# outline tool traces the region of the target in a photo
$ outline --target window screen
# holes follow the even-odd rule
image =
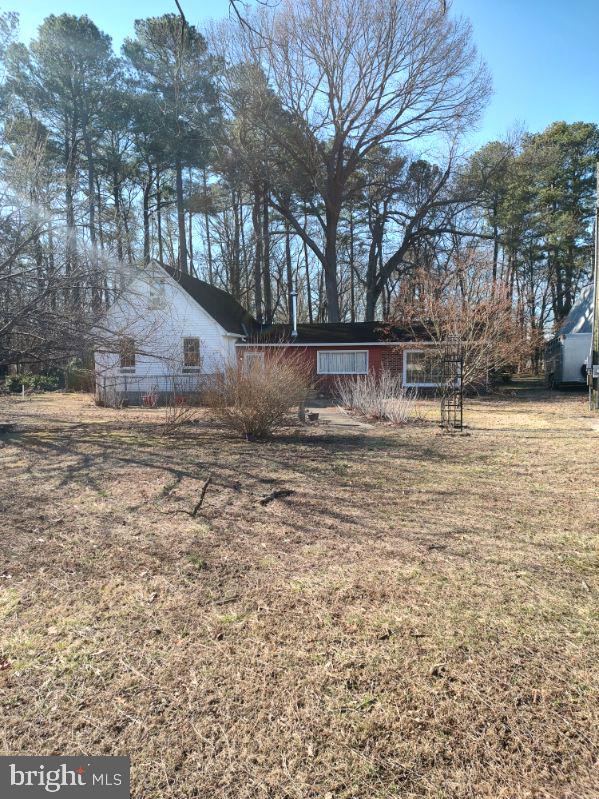
[[[264,367],[264,352],[245,352],[243,356],[243,367],[245,372],[248,373]]]
[[[184,368],[199,368],[200,364],[200,342],[199,338],[188,337],[183,339]]]
[[[318,374],[330,374],[334,375],[345,374],[367,374],[368,370],[368,353],[365,349],[358,351],[319,351],[317,355],[318,359],[317,370]]]
[[[120,369],[135,369],[136,362],[135,361],[135,344],[134,339],[128,337],[121,339],[120,350]]]
[[[405,359],[405,383],[408,385],[437,385],[442,382],[441,367],[438,353],[421,351],[406,351],[404,355]]]

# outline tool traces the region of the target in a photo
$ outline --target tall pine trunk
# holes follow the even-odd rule
[[[239,300],[241,291],[240,286],[240,222],[239,201],[237,192],[233,189],[232,194],[233,228],[233,245],[231,257],[230,290],[235,299]]]
[[[188,272],[188,259],[186,235],[185,215],[183,195],[182,165],[180,159],[177,159],[175,164],[176,182],[176,198],[177,210],[178,232],[178,265],[180,270],[187,275]]]
[[[265,322],[271,324],[273,315],[272,304],[272,294],[270,268],[270,231],[269,208],[269,194],[268,187],[265,186],[263,191],[262,204],[263,247],[263,284],[264,312]]]
[[[163,236],[162,227],[162,199],[160,179],[160,172],[157,168],[156,177],[156,196],[157,218],[158,255],[160,263],[164,263]]]
[[[213,268],[211,241],[211,236],[209,220],[208,198],[207,187],[207,180],[206,169],[203,169],[203,176],[204,200],[204,218],[206,241],[208,268],[208,279],[210,284],[214,283]]]
[[[252,222],[255,244],[253,271],[254,297],[254,303],[256,318],[258,322],[263,322],[262,279],[263,245],[261,221],[261,194],[258,186],[254,186],[254,195],[252,207]]]
[[[150,197],[152,185],[152,174],[150,169],[143,187],[143,251],[144,263],[149,263],[151,255],[150,254]]]

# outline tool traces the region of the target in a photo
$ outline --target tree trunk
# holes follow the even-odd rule
[[[365,321],[375,321],[376,307],[382,288],[378,273],[378,266],[382,249],[383,223],[382,218],[377,214],[374,220],[370,222],[371,240],[367,264],[366,281],[366,296]]]
[[[350,243],[349,262],[350,274],[350,319],[353,324],[355,321],[355,285],[354,262],[354,232],[353,211],[353,207],[350,205],[350,217],[349,221]]]
[[[149,170],[148,175],[143,187],[143,251],[144,263],[149,263],[151,258],[150,253],[150,197],[152,182],[151,171]]]
[[[157,217],[157,228],[158,252],[159,262],[164,263],[163,243],[162,226],[162,207],[160,179],[160,172],[157,168],[156,177],[156,195]]]
[[[181,272],[188,274],[188,260],[186,236],[185,215],[183,195],[182,165],[180,159],[177,159],[175,164],[176,182],[176,198],[177,210],[178,232],[178,266]]]
[[[287,220],[285,220],[285,250],[286,268],[287,290],[287,297],[288,319],[291,325],[292,323],[292,304],[293,280],[290,234],[289,224]]]
[[[254,188],[254,199],[252,207],[252,222],[255,240],[254,267],[253,271],[254,293],[254,301],[256,317],[257,321],[263,322],[262,295],[262,265],[263,257],[261,219],[261,197],[259,189],[256,185]]]
[[[98,212],[98,234],[100,247],[103,251],[105,245],[104,238],[104,234],[102,216],[102,209],[103,211],[102,203],[101,188],[100,181],[96,175],[95,181],[96,185],[96,201]]]
[[[213,268],[210,231],[208,207],[207,182],[206,170],[204,168],[203,173],[204,201],[204,218],[206,237],[208,268],[208,275],[209,283],[213,285]]]
[[[72,162],[71,149],[67,141],[65,158],[66,162],[65,179],[66,229],[67,238],[66,243],[66,272],[68,276],[74,267],[76,258],[76,245],[75,222],[73,191],[73,185],[75,177]]]
[[[117,250],[117,255],[120,262],[124,261],[123,260],[122,220],[118,179],[118,175],[114,172],[113,177],[113,197],[115,212],[115,227]]]
[[[264,310],[265,322],[269,324],[272,322],[273,311],[272,310],[272,294],[270,268],[270,237],[269,214],[269,192],[267,187],[264,187],[263,196],[262,220],[263,230],[263,282]]]
[[[232,194],[233,228],[233,250],[231,260],[230,286],[233,297],[238,300],[240,299],[240,229],[239,206],[237,192],[233,189]]]
[[[87,122],[84,122],[83,129],[83,134],[87,164],[88,200],[88,219],[90,238],[93,250],[95,249],[96,241],[95,210],[95,177],[93,148]]]
[[[329,322],[338,322],[340,318],[340,313],[337,280],[337,234],[339,219],[339,210],[327,208],[326,213],[326,220],[324,278],[325,284],[327,304],[327,316]]]
[[[495,201],[492,208],[493,216],[493,251],[492,274],[493,283],[496,283],[497,279],[499,244],[499,237],[497,219],[498,208],[497,207],[497,201]]]
[[[48,248],[48,276],[49,282],[54,283],[55,267],[54,238],[53,233],[53,227],[50,219],[47,229],[47,236],[48,240],[47,244]],[[52,310],[55,310],[57,301],[56,292],[52,291],[50,295],[50,306]]]
[[[188,235],[189,269],[191,275],[195,275],[194,261],[193,256],[193,236],[192,225],[193,219],[191,208],[188,212],[188,224],[189,228]],[[189,194],[193,194],[192,172],[191,167],[188,171],[188,178]]]
[[[193,247],[192,216],[192,212],[193,211],[189,210],[188,215],[188,223],[189,229],[188,233],[189,239],[188,238],[189,260],[189,266],[190,274],[195,275],[195,270],[193,256]]]
[[[306,240],[303,238],[303,245],[305,266],[307,301],[309,323],[313,324],[313,314],[312,297],[309,266],[308,249]],[[304,216],[304,229],[307,229],[307,213]]]

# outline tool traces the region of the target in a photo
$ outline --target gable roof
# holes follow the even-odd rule
[[[249,339],[248,343],[281,344],[287,343],[308,345],[327,344],[369,344],[401,342],[413,341],[416,337],[427,338],[424,330],[420,331],[412,328],[401,328],[382,322],[363,322],[343,323],[334,323],[297,324],[297,336],[291,336],[292,329],[291,325],[277,324],[265,327]]]
[[[559,335],[586,333],[592,333],[593,307],[593,285],[589,284],[580,292],[578,300],[569,313],[559,331]]]
[[[227,292],[206,282],[191,276],[171,267],[156,262],[180,285],[192,299],[196,302],[216,321],[228,332],[237,335],[244,336],[251,335],[258,327],[257,323],[247,310]]]

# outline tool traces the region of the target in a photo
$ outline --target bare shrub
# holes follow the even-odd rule
[[[402,386],[400,377],[384,370],[379,376],[369,375],[352,380],[338,378],[335,385],[335,389],[341,405],[357,412],[369,418],[387,421],[397,425],[405,424],[414,416],[417,396],[417,392],[412,389],[406,389]]]
[[[241,433],[248,439],[262,439],[267,437],[277,428],[281,426],[290,410],[304,402],[310,386],[309,370],[299,358],[283,354],[268,353],[261,364],[254,360],[250,368],[244,368],[243,363],[226,365],[217,376],[213,387],[206,392],[206,402],[218,419],[231,429]]]
[[[172,433],[180,426],[194,422],[198,416],[199,409],[203,402],[203,396],[204,388],[201,375],[177,379],[173,378],[169,386],[164,409],[163,433],[168,434]],[[158,396],[158,391],[147,394],[148,398],[153,395]],[[149,406],[149,398],[147,403]]]

